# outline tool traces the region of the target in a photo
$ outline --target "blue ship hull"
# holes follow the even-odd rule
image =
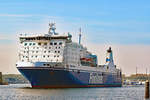
[[[104,73],[100,75],[103,75],[103,79],[99,82],[90,82],[91,76],[90,72],[88,71],[70,70],[62,68],[58,68],[42,67],[17,67],[18,69],[22,74],[22,75],[28,79],[32,86],[32,87],[37,88],[67,88],[84,87],[120,87],[122,86],[121,77],[120,75],[115,76],[111,74],[106,74]],[[96,72],[91,72],[93,73],[98,73]]]

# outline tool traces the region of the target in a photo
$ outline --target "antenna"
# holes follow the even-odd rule
[[[56,35],[58,34],[54,31],[56,30],[55,23],[49,23],[49,29],[48,34],[52,35]]]
[[[147,67],[146,69],[146,76],[147,74]]]
[[[81,44],[81,26],[79,29],[79,44]]]
[[[138,68],[136,66],[136,76],[137,74],[137,70]]]

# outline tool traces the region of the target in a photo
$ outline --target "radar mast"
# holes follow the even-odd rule
[[[56,28],[55,23],[49,23],[49,29],[48,34],[53,35],[57,35],[59,34],[55,32]]]

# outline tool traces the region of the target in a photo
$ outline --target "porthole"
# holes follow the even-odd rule
[[[59,45],[62,45],[62,42],[60,42]]]
[[[38,43],[38,45],[41,45],[41,43]]]
[[[44,43],[44,45],[47,45],[47,43]]]
[[[46,65],[49,66],[49,64]]]
[[[27,43],[25,43],[24,46],[27,46]]]
[[[54,44],[55,45],[57,45],[56,41]]]
[[[51,43],[50,41],[50,45],[53,45],[52,41]]]

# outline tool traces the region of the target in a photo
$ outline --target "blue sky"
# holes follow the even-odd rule
[[[0,0],[0,37],[0,44],[10,43],[15,41],[14,37],[20,32],[47,32],[48,28],[48,24],[49,20],[55,20],[59,24],[57,28],[60,28],[59,32],[68,31],[73,32],[77,31],[80,26],[83,28],[83,32],[86,37],[88,42],[106,44],[104,43],[119,44],[138,44],[149,45],[150,43],[150,6],[150,1],[148,0],[91,0],[37,0]]]

